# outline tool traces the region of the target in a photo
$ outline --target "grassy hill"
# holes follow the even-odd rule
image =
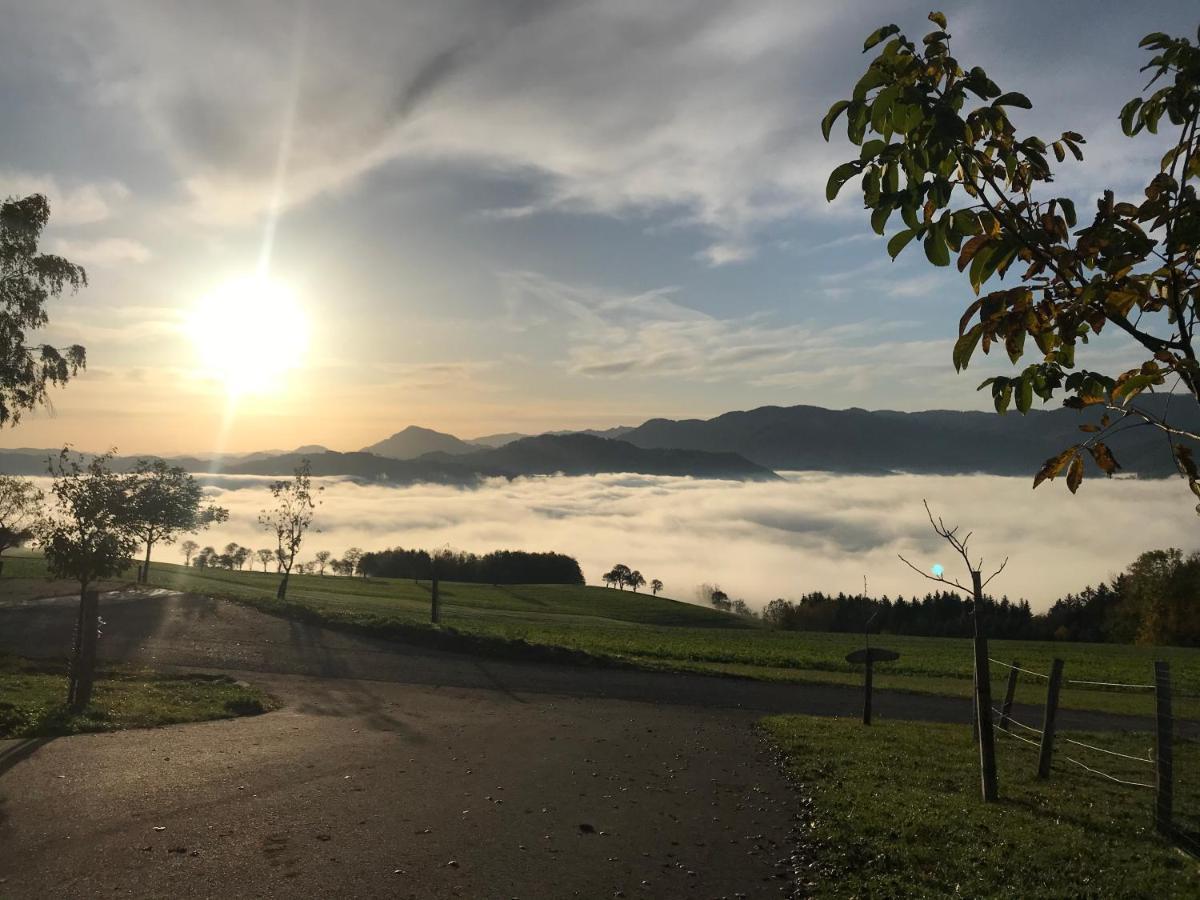
[[[650,594],[586,586],[538,585],[497,586],[442,582],[442,617],[436,634],[567,649],[644,667],[803,683],[861,684],[861,669],[845,662],[845,654],[861,646],[863,637],[854,634],[774,631],[760,626],[756,621]],[[150,578],[156,586],[242,601],[270,613],[360,629],[385,636],[423,639],[436,635],[429,621],[429,583],[404,580],[308,576],[293,576],[286,606],[273,599],[279,577],[273,573],[190,568],[154,563]],[[1200,719],[1200,649],[1025,641],[992,641],[991,656],[1039,672],[1048,672],[1052,658],[1064,658],[1066,679],[1143,684],[1150,682],[1154,659],[1170,660],[1177,692],[1176,714]],[[876,667],[877,687],[965,697],[972,691],[972,655],[970,639],[878,635],[871,642],[900,652],[901,660]],[[1067,682],[1061,695],[1063,706],[1151,715],[1153,697],[1146,691],[1101,690]],[[71,584],[47,583],[39,557],[8,558],[0,600],[72,592]],[[1045,681],[1021,674],[1017,690],[1017,702],[1040,704],[1044,700]],[[992,673],[995,693],[1000,694],[1008,671],[997,666]]]

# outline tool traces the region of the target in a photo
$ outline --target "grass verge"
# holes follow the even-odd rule
[[[91,705],[82,715],[70,715],[64,704],[67,688],[65,663],[0,655],[0,738],[30,738],[148,727],[259,714],[275,708],[277,703],[266,693],[222,675],[192,674],[162,674],[124,666],[100,666]]]
[[[855,720],[776,715],[761,723],[803,794],[796,863],[800,883],[816,897],[914,897],[945,896],[1035,898],[1195,897],[1200,881],[1200,862],[1159,837],[1152,828],[1153,790],[1123,786],[1086,773],[1065,759],[1086,751],[1060,743],[1050,780],[1036,779],[1036,749],[997,735],[1000,802],[986,806],[980,799],[977,751],[968,726],[882,721],[868,728]],[[1180,740],[1176,745],[1176,823],[1187,840],[1200,840],[1200,744]],[[1135,755],[1146,756],[1146,735],[1070,735],[1065,736]],[[1111,757],[1081,760],[1129,780],[1153,782],[1153,767]]]

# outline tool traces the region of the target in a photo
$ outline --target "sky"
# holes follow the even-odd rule
[[[1043,611],[1059,597],[1118,575],[1144,548],[1178,546],[1180,537],[1195,531],[1195,514],[1175,481],[1122,479],[1083,486],[1078,497],[1067,499],[1060,492],[1030,491],[1029,479],[993,476],[860,476],[825,473],[786,473],[784,482],[760,483],[624,474],[492,479],[472,490],[433,484],[393,487],[324,478],[313,531],[305,536],[298,560],[304,563],[324,549],[339,557],[351,546],[373,550],[393,546],[432,548],[444,546],[481,553],[497,549],[556,551],[576,557],[589,584],[600,584],[602,574],[620,562],[664,582],[666,596],[696,603],[700,584],[714,584],[758,610],[776,596],[796,600],[809,591],[859,593],[865,576],[872,596],[920,595],[940,587],[904,566],[900,553],[924,571],[941,562],[948,577],[970,585],[964,565],[930,529],[922,499],[949,524],[974,531],[968,547],[987,578],[1008,558],[1004,571],[988,586],[998,596],[1028,599],[1035,611]],[[191,537],[219,549],[232,541],[252,548],[271,547],[273,539],[257,524],[258,513],[270,504],[266,478],[247,476],[200,476],[210,500],[230,510],[228,521]],[[1095,528],[1096,521],[1139,523],[1137,541],[1130,543],[1128,529]],[[183,562],[178,546],[155,546],[155,561]]]
[[[40,340],[87,345],[89,368],[43,410],[0,432],[0,446],[118,446],[123,453],[249,451],[314,443],[352,451],[413,423],[462,435],[635,424],[653,416],[700,417],[769,404],[906,409],[987,407],[977,382],[1008,365],[994,360],[956,377],[949,352],[970,289],[955,271],[933,270],[918,251],[890,263],[852,188],[831,205],[823,197],[828,171],[852,155],[842,133],[826,145],[817,124],[831,102],[846,95],[868,61],[859,51],[866,33],[892,20],[919,38],[930,6],[903,2],[478,0],[210,3],[119,0],[0,0],[0,196],[45,192],[53,208],[44,246],[87,267],[89,287],[52,303]],[[1064,4],[966,2],[949,9],[954,54],[1035,103],[1016,123],[1046,136],[1071,129],[1086,135],[1085,163],[1066,166],[1057,183],[1085,211],[1104,186],[1132,196],[1148,180],[1162,149],[1152,140],[1122,138],[1115,113],[1144,86],[1137,40],[1151,30],[1194,34],[1194,2]]]

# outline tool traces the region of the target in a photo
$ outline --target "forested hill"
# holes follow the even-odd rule
[[[306,458],[314,475],[350,477],[401,484],[424,482],[468,485],[483,477],[513,477],[525,475],[630,473],[703,477],[744,481],[776,479],[775,473],[734,453],[640,448],[626,442],[576,434],[530,437],[496,448],[462,454],[430,453],[416,459],[400,460],[365,452],[304,454],[294,453],[211,461],[188,457],[167,460],[194,472],[275,476],[289,475]],[[23,475],[45,475],[47,457],[55,455],[55,451],[0,451],[0,472]],[[119,471],[133,466],[135,457],[118,457],[113,464]]]
[[[1016,412],[940,411],[909,412],[826,409],[814,406],[770,407],[727,413],[709,420],[652,419],[624,435],[623,440],[644,448],[676,448],[714,452],[734,452],[771,469],[800,469],[868,473],[899,471],[941,474],[982,473],[1031,476],[1046,458],[1085,438],[1078,426],[1098,420],[1102,410],[1035,410],[1023,416]],[[1176,473],[1162,432],[1150,427],[1138,427],[1116,435],[1109,444],[1125,472],[1158,477]],[[1189,397],[1176,397],[1170,409],[1172,423],[1192,430],[1200,426],[1200,412]],[[1139,396],[1138,404],[1161,412],[1166,397]]]

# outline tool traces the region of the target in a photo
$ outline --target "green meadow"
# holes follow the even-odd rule
[[[861,634],[772,631],[749,619],[647,593],[596,587],[549,585],[491,585],[441,583],[441,631],[573,650],[642,667],[801,683],[860,684],[861,670],[845,662],[845,655],[863,644]],[[291,577],[286,606],[273,599],[279,577],[273,573],[191,568],[158,562],[152,566],[151,581],[157,586],[244,602],[271,614],[304,616],[335,626],[351,627],[385,635],[429,628],[430,584],[420,581],[305,575]],[[1151,692],[1069,683],[1083,681],[1149,684],[1155,659],[1171,662],[1179,715],[1200,717],[1200,649],[1024,641],[993,641],[990,656],[1035,672],[1048,672],[1053,657],[1065,660],[1062,703],[1065,707],[1151,715]],[[969,639],[874,635],[871,642],[900,652],[900,660],[877,666],[876,683],[879,688],[966,697],[971,693],[972,653]],[[0,598],[71,592],[70,584],[48,583],[39,557],[9,557]],[[1039,704],[1044,700],[1045,680],[1021,673],[1017,686],[1017,702]],[[993,667],[993,692],[1000,697],[1009,670]]]

